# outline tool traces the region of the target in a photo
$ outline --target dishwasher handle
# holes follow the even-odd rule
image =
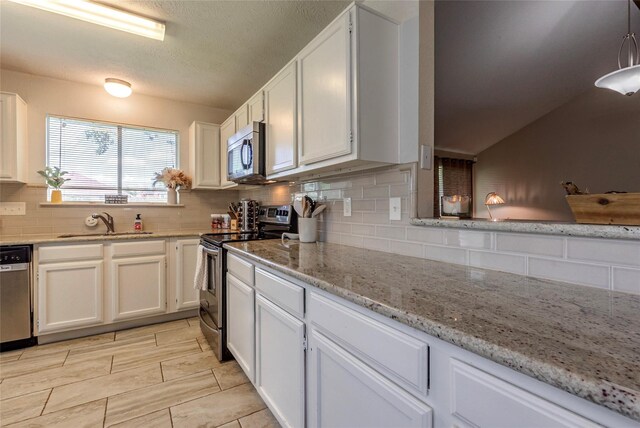
[[[19,264],[14,264],[0,265],[0,273],[6,272],[10,272],[23,271],[28,270],[30,264],[26,263],[17,263]]]

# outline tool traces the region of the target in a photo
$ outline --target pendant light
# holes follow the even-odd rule
[[[625,95],[630,96],[640,90],[640,52],[635,34],[631,32],[631,0],[628,0],[628,32],[624,37],[618,55],[618,63],[619,69],[602,77],[595,82],[596,87],[610,89]],[[628,49],[627,66],[623,68],[621,58],[625,43],[628,43]]]

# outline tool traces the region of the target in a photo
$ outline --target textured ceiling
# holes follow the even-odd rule
[[[0,0],[0,64],[2,68],[62,79],[101,85],[106,77],[114,77],[130,81],[137,92],[172,99],[194,102],[222,108],[235,109],[255,92],[351,2],[344,1],[107,1],[103,3],[166,22],[166,35],[164,43],[6,1]]]
[[[579,1],[437,1],[436,6],[436,148],[476,154],[499,141],[587,90],[592,89],[596,79],[617,69],[617,55],[622,37],[627,32],[627,2],[615,0]],[[634,7],[632,11],[632,30],[640,33],[640,10]],[[628,99],[628,103],[640,103],[640,93]],[[611,91],[610,96],[622,96]]]

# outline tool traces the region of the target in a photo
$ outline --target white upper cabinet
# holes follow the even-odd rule
[[[234,114],[236,125],[236,130],[239,130],[249,124],[249,109],[248,104],[244,104],[241,108],[237,110]]]
[[[235,116],[230,116],[220,127],[220,159],[221,187],[225,188],[228,187],[236,186],[237,184],[228,180],[227,172],[228,153],[227,155],[228,139],[235,134],[236,130],[235,123]]]
[[[264,95],[262,90],[261,90],[253,96],[247,103],[248,109],[249,118],[249,122],[260,122],[264,121]]]
[[[296,62],[294,61],[277,74],[264,88],[266,133],[266,170],[268,175],[292,169],[297,166],[296,100]]]
[[[189,154],[190,168],[193,178],[192,189],[219,189],[221,185],[221,166],[220,157],[221,153],[220,134],[220,126],[218,125],[196,121],[192,123],[189,129]]]
[[[299,77],[298,84],[298,124],[299,162],[303,165],[348,154],[352,152],[351,131],[352,127],[351,114],[351,35],[350,30],[351,14],[347,13],[336,20],[308,45],[298,56]]]
[[[2,92],[0,95],[0,182],[26,182],[27,168],[27,104],[16,94]]]

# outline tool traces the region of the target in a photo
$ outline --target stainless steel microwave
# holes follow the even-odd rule
[[[265,184],[266,180],[265,161],[265,127],[264,123],[258,122],[254,122],[239,130],[239,131],[228,139],[227,146],[227,172],[228,180],[238,183],[245,184]]]

